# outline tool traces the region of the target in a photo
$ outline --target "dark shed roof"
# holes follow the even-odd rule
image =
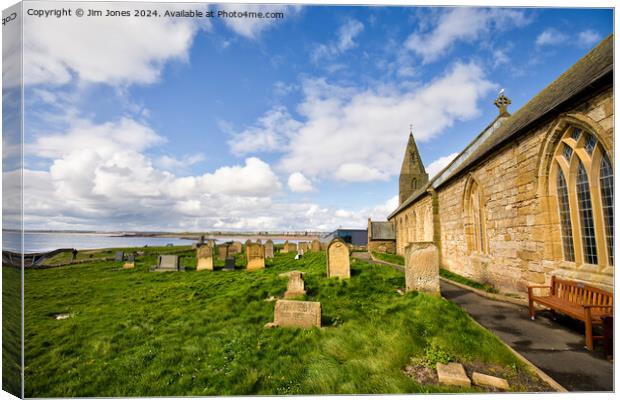
[[[371,222],[371,240],[394,240],[396,239],[394,227],[392,223],[388,222]]]

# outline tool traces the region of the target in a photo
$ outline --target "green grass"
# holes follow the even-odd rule
[[[185,272],[158,273],[146,271],[155,262],[155,256],[139,257],[134,270],[122,270],[121,263],[101,262],[46,269],[26,271],[25,368],[27,397],[153,396],[274,394],[455,392],[463,389],[441,386],[422,386],[404,374],[403,369],[413,358],[428,357],[428,348],[440,349],[439,356],[462,361],[475,361],[513,367],[525,371],[526,367],[492,334],[476,325],[465,312],[445,299],[415,293],[399,294],[396,290],[405,286],[403,274],[387,267],[352,260],[352,279],[346,280],[325,278],[325,253],[307,253],[300,261],[293,260],[294,254],[278,254],[274,260],[268,260],[266,269],[257,271],[194,271],[194,254],[189,250],[181,262],[191,268]],[[272,296],[282,296],[288,283],[277,274],[294,269],[304,271],[308,300],[321,301],[323,327],[306,330],[287,328],[264,329],[264,324],[273,321],[274,303],[264,300]],[[63,320],[52,318],[56,313],[69,313],[71,318]]]
[[[400,256],[401,255],[392,254],[377,252],[372,252],[373,257],[379,260],[381,260],[390,263],[404,266],[405,265],[404,261],[404,257]]]
[[[457,274],[450,271],[444,269],[440,269],[440,276],[476,289],[482,290],[491,293],[499,293],[494,287],[490,285],[477,282]]]
[[[2,389],[18,397],[21,397],[21,285],[21,272],[19,268],[3,266],[2,275],[2,365]]]

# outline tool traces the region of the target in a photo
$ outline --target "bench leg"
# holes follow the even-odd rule
[[[589,309],[586,309],[585,328],[585,340],[586,348],[591,351],[593,350],[593,336],[592,327],[591,314]]]
[[[533,300],[529,299],[529,315],[532,321],[533,320],[535,319],[535,311],[534,304]]]

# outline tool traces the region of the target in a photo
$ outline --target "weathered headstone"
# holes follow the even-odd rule
[[[284,295],[284,298],[287,299],[299,296],[302,296],[306,294],[305,288],[305,284],[304,282],[302,273],[298,271],[292,271],[289,275],[288,283],[287,286],[287,290]]]
[[[213,251],[212,247],[206,244],[199,247],[196,252],[196,271],[207,270],[214,270],[213,255]]]
[[[178,255],[160,255],[158,258],[158,265],[152,270],[159,272],[176,271],[180,270],[179,269]]]
[[[274,314],[274,322],[267,326],[292,327],[309,328],[321,326],[321,306],[320,302],[299,301],[291,300],[277,300],[276,302]]]
[[[223,270],[228,271],[234,271],[235,269],[235,258],[233,257],[227,257],[225,260],[225,264],[223,268]]]
[[[241,252],[243,247],[240,241],[234,241],[230,244],[229,249],[229,253],[232,254],[236,254]]]
[[[218,246],[218,258],[221,260],[225,260],[228,256],[228,246],[224,244],[222,244]]]
[[[265,257],[266,259],[270,259],[274,258],[274,245],[272,240],[267,240],[265,243],[264,248],[265,246]]]
[[[311,250],[314,252],[320,252],[321,250],[321,244],[318,239],[314,239],[311,243]]]
[[[297,244],[295,243],[290,243],[290,242],[287,244],[288,252],[296,252],[297,250]]]
[[[300,242],[298,246],[299,253],[300,252],[306,252],[308,249],[307,243],[305,242]],[[303,253],[302,254],[303,256]]]
[[[405,247],[405,269],[406,291],[417,291],[439,296],[440,295],[439,264],[439,258],[437,248],[433,242],[414,242]]]
[[[288,251],[288,241],[287,239],[284,243],[282,248],[280,252],[283,253],[288,253],[289,249]]]
[[[263,245],[256,243],[251,243],[248,245],[246,245],[246,249],[247,269],[250,270],[262,269],[265,268],[265,250]]]
[[[115,262],[120,262],[124,261],[124,252],[122,251],[117,251],[115,254]]]
[[[252,243],[250,239],[248,239],[247,241],[246,239],[245,246],[247,246]]]
[[[437,363],[436,368],[438,376],[439,383],[447,385],[451,385],[469,387],[471,386],[471,382],[469,378],[466,373],[462,364],[452,362],[447,364]]]
[[[327,276],[329,277],[350,278],[350,268],[349,249],[344,241],[340,238],[336,238],[330,242],[327,248]]]
[[[123,267],[125,269],[130,269],[135,267],[135,253],[134,255],[133,253],[128,255],[127,260],[124,264]]]
[[[215,240],[211,239],[210,238],[207,242],[208,245],[213,248],[214,246],[215,248]]]

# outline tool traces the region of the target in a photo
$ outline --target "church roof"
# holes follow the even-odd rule
[[[438,188],[453,178],[459,175],[500,145],[517,136],[528,131],[533,125],[542,121],[551,113],[568,104],[571,100],[589,90],[597,83],[603,82],[604,78],[613,78],[613,34],[605,39],[595,48],[583,57],[533,98],[513,115],[500,121],[497,119],[490,125],[447,166],[439,173],[424,187],[414,193],[399,206],[388,218],[391,218],[425,193],[428,188]]]
[[[395,240],[396,238],[394,227],[392,223],[383,221],[381,222],[371,222],[371,240]]]
[[[412,174],[425,173],[425,169],[418,151],[417,146],[412,133],[410,133],[405,153],[401,167],[401,174]]]

